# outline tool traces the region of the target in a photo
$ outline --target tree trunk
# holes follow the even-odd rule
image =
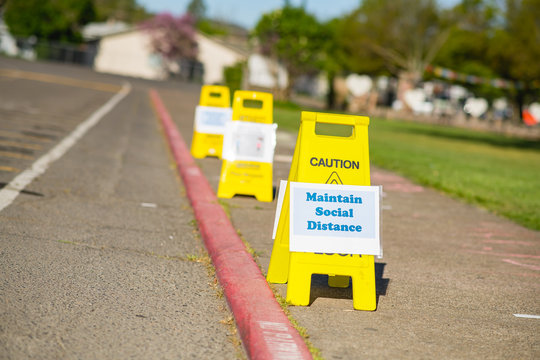
[[[409,71],[401,71],[398,77],[397,99],[401,101],[403,108],[408,111],[412,111],[409,105],[405,102],[404,95],[406,91],[414,89],[417,83],[420,81],[421,77],[417,72]]]
[[[266,58],[266,62],[271,75],[273,80],[273,85],[272,92],[275,98],[279,100],[283,99],[282,98],[281,94],[282,94],[279,84],[279,64],[276,57],[271,57],[273,58]]]
[[[292,91],[295,79],[289,73],[288,78],[288,79],[286,87],[284,90],[283,95],[283,100],[288,101],[290,101],[292,93]]]
[[[328,90],[326,98],[326,106],[328,110],[330,110],[335,109],[336,103],[336,94],[334,84],[335,74],[332,72],[328,72],[327,74]]]
[[[516,98],[515,96],[518,115],[518,116],[513,118],[520,121],[520,123],[523,122],[523,112],[525,95],[525,91],[521,89],[518,89],[516,93]]]

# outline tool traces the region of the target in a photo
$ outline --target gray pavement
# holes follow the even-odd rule
[[[384,258],[376,261],[376,274],[378,307],[376,312],[353,311],[351,289],[328,288],[326,275],[313,275],[310,306],[289,306],[291,313],[307,331],[314,346],[320,349],[324,359],[472,359],[540,359],[540,319],[517,317],[513,314],[540,315],[540,233],[523,228],[507,220],[434,191],[414,184],[395,174],[372,166],[372,185],[383,185],[383,236]],[[230,211],[233,224],[258,255],[257,260],[265,275],[272,250],[271,236],[276,204],[259,202],[250,197],[237,196],[229,200],[221,200]],[[188,144],[192,135],[192,116],[198,97],[171,89],[165,89],[160,94]],[[277,160],[274,164],[274,185],[287,178],[290,166],[286,159],[292,157],[296,136],[278,131]],[[197,161],[213,187],[217,191],[221,162],[213,157]],[[284,298],[287,285],[273,285]]]
[[[72,149],[25,189],[14,202],[0,213],[0,359],[74,359],[232,359],[244,356],[233,329],[228,325],[230,314],[205,260],[205,254],[183,186],[178,177],[147,93],[148,86],[161,85],[132,79],[133,91],[79,141]],[[0,131],[4,141],[19,141],[18,146],[5,145],[4,156],[0,152],[1,180],[4,184],[61,140],[115,93],[77,86],[68,86],[58,83],[0,77]],[[19,69],[120,85],[125,79],[94,74],[86,69],[0,59],[0,69]],[[41,144],[24,158],[10,156],[30,143]],[[49,142],[40,141],[36,133],[48,136]],[[19,136],[33,134],[34,138]]]

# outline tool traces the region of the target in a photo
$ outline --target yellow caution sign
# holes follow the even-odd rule
[[[375,310],[376,302],[374,255],[326,254],[295,252],[289,252],[289,243],[290,215],[289,211],[290,189],[290,182],[355,185],[370,185],[368,133],[369,117],[307,112],[302,112],[300,127],[278,224],[267,276],[267,280],[272,283],[288,283],[287,294],[287,301],[295,305],[309,305],[311,278],[312,274],[329,274],[329,286],[338,287],[347,287],[351,277],[353,288],[353,307],[359,310]]]
[[[223,135],[226,123],[230,121],[232,116],[232,111],[230,105],[230,92],[228,87],[215,85],[203,85],[201,91],[199,105],[196,109],[194,130],[191,148],[192,155],[196,158],[203,158],[207,156],[214,156],[221,158],[222,153]]]
[[[248,91],[235,91],[232,112],[232,121],[227,124],[224,135],[222,156],[223,160],[217,196],[221,198],[231,198],[237,194],[254,196],[260,201],[271,202],[273,198],[272,163],[276,141],[276,126],[273,122],[273,97],[271,93]]]

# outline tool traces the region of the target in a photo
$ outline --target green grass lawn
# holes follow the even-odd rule
[[[397,172],[420,184],[432,187],[473,204],[478,205],[532,229],[540,230],[540,142],[506,137],[501,135],[426,124],[387,120],[372,118],[369,128],[370,158],[372,164]],[[274,110],[274,118],[280,129],[297,132],[300,121],[300,110],[291,105],[285,106],[278,104]]]

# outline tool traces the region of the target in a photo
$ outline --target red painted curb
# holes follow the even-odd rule
[[[197,220],[203,240],[216,270],[216,275],[224,291],[227,301],[235,319],[244,346],[250,359],[313,359],[303,339],[290,323],[287,317],[277,302],[263,275],[244,245],[218,201],[206,178],[197,166],[177,128],[156,91],[152,88],[150,95],[163,126],[180,175],[183,181]]]

